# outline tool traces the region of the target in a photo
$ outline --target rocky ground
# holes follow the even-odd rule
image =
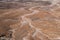
[[[35,4],[32,4],[32,5],[31,4],[28,6],[27,4],[25,7],[17,8],[17,9],[14,8],[14,9],[11,8],[11,9],[0,9],[0,40],[60,40],[60,6],[59,5],[53,5],[54,6],[46,5],[46,6],[41,5],[41,6],[39,5],[39,6],[36,6]],[[30,6],[30,7],[29,7]]]

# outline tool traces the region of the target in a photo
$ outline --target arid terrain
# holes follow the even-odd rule
[[[18,5],[22,7],[18,8],[20,7],[16,8],[18,7],[14,8],[13,7],[11,8],[6,8],[0,9],[0,40],[60,40],[60,6],[55,4],[53,5],[48,4],[50,5],[44,5],[46,4],[39,5],[38,3],[36,4],[32,2],[33,3],[31,6],[30,2],[28,5],[28,3],[25,5],[26,4]]]

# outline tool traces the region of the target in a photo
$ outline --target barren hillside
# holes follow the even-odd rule
[[[0,4],[1,7],[5,7],[3,8],[1,8],[0,11],[0,40],[60,40],[60,5],[59,3],[58,5],[59,1],[53,0],[53,2],[49,1],[44,0],[46,1],[38,1],[36,0],[32,2],[31,1],[29,2],[25,1],[27,2],[22,2],[18,3],[17,1],[15,4],[15,2],[11,4],[11,2],[7,2],[10,4],[5,3],[7,4],[4,4],[5,2],[2,4]],[[54,3],[55,1],[55,5]],[[9,6],[6,6],[7,5]]]

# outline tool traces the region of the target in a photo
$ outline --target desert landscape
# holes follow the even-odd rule
[[[47,0],[8,0],[10,1],[4,0],[6,1],[2,0],[4,1],[0,1],[0,40],[60,40],[60,2],[59,4],[60,1],[58,0],[51,0],[53,1]]]

